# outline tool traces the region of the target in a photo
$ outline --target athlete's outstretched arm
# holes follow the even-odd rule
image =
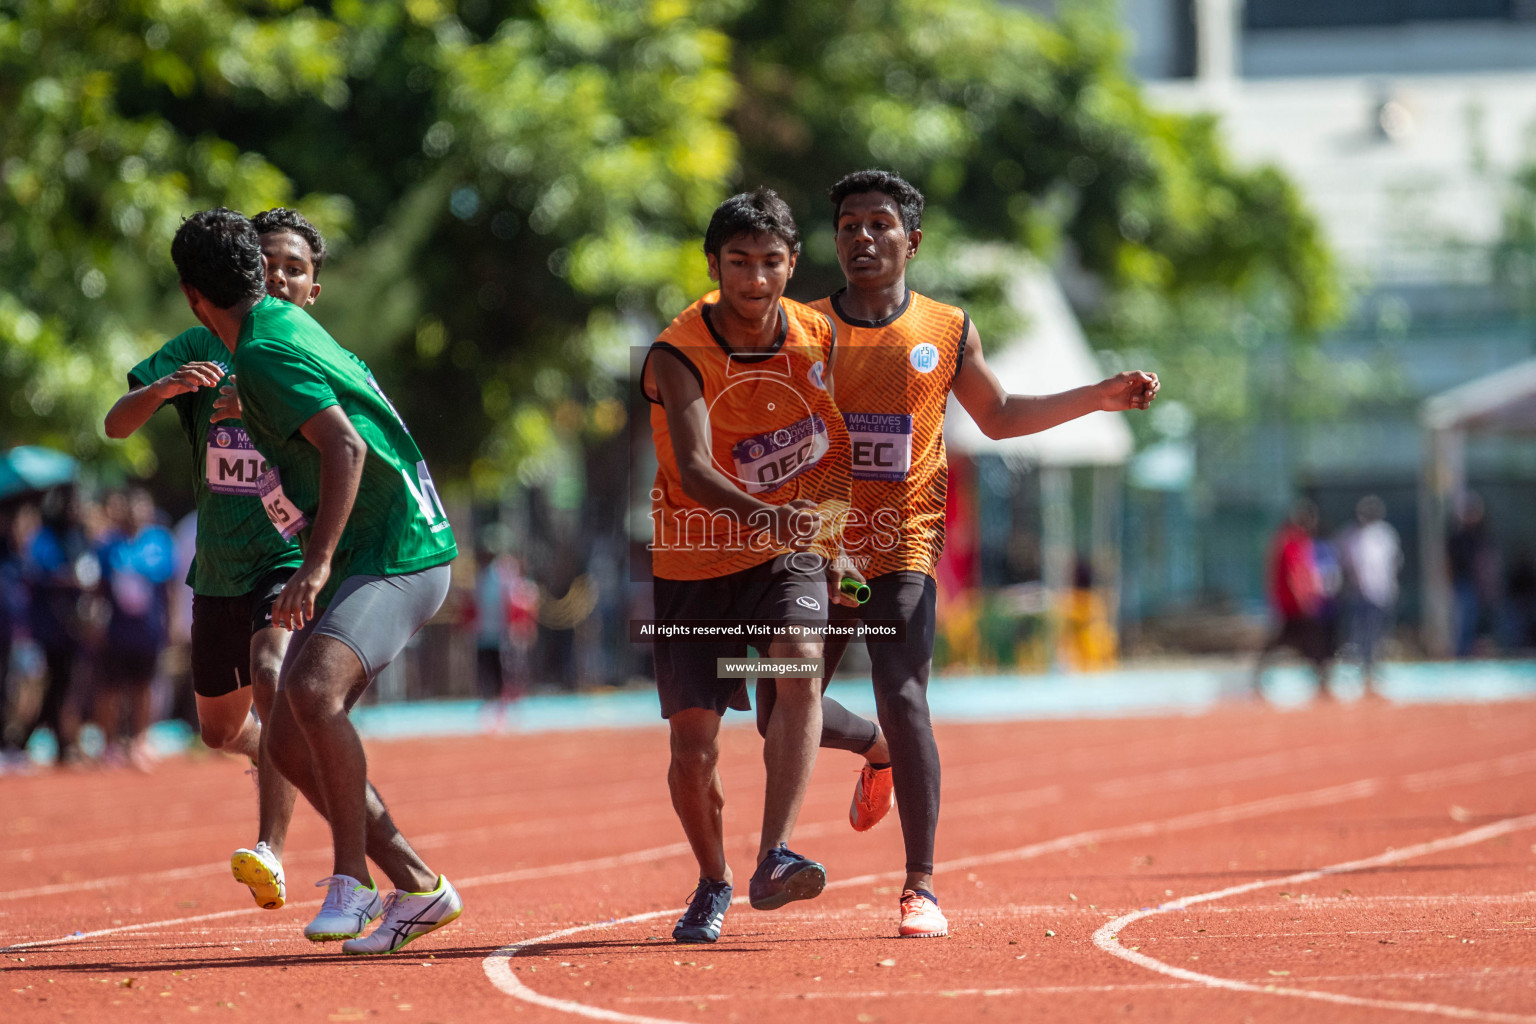
[[[331,561],[353,506],[362,476],[367,446],[341,408],[334,404],[315,414],[300,427],[300,434],[320,452],[320,484],[318,504],[302,564],[284,587],[272,608],[272,623],[296,631],[315,616],[315,601],[330,576]]]
[[[194,361],[148,385],[132,389],[119,399],[107,414],[104,425],[107,436],[113,439],[126,438],[143,426],[167,399],[208,386],[216,386],[223,375],[222,369],[212,362]]]
[[[798,499],[781,506],[766,503],[744,492],[713,465],[708,413],[698,381],[677,358],[660,349],[646,362],[646,382],[663,406],[683,488],[688,497],[706,509],[731,512],[742,525],[767,525],[776,543],[804,546],[821,530],[820,517],[811,501]]]
[[[966,338],[963,359],[952,389],[962,406],[989,438],[999,439],[1036,433],[1095,411],[1120,411],[1148,408],[1161,387],[1156,374],[1143,371],[1123,372],[1098,383],[1051,395],[1034,396],[1009,394],[985,362],[977,329],[972,323]]]

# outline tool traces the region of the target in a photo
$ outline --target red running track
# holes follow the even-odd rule
[[[793,845],[827,864],[831,883],[821,898],[768,913],[733,907],[718,946],[676,946],[667,937],[695,875],[667,799],[663,729],[376,743],[370,749],[372,774],[408,835],[466,897],[462,920],[390,958],[354,960],[299,935],[320,894],[307,884],[329,872],[327,833],[311,811],[299,813],[289,847],[290,908],[264,913],[226,873],[229,851],[253,841],[254,789],[236,761],[218,756],[165,762],[155,775],[90,772],[0,778],[0,1021],[126,1020],[333,1021],[1026,1021],[1536,1021],[1536,705],[1347,706],[1283,713],[1245,705],[1194,718],[945,726],[939,730],[945,770],[937,887],[953,928],[949,939],[901,940],[894,936],[902,850],[895,816],[863,836],[845,824],[856,759],[824,752]],[[761,798],[760,744],[747,726],[724,733],[729,850],[740,881],[749,873]]]

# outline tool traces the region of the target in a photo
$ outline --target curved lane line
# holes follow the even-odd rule
[[[680,912],[674,908],[643,913],[611,921],[578,925],[501,947],[485,958],[482,964],[484,972],[495,987],[506,994],[538,1006],[591,1019],[629,1024],[683,1024],[671,1019],[635,1015],[589,1006],[573,1001],[548,996],[533,990],[524,984],[511,967],[511,959],[525,948],[550,942],[579,933],[612,928],[620,925],[673,916]]]
[[[1439,852],[1477,844],[1513,832],[1536,827],[1536,814],[1495,822],[1466,832],[1369,857],[1273,879],[1262,880],[1170,901],[1157,907],[1140,910],[1109,921],[1094,932],[1093,943],[1104,952],[1160,974],[1209,987],[1256,994],[1285,996],[1341,1005],[1419,1013],[1502,1024],[1536,1024],[1536,1017],[1428,1003],[1369,998],[1312,990],[1251,983],[1209,975],[1177,967],[1121,945],[1117,936],[1130,924],[1157,915],[1269,887],[1298,884],[1330,876],[1393,864]]]
[[[936,872],[958,870],[977,865],[1023,860],[1090,844],[1232,822],[1295,809],[1324,806],[1372,796],[1381,788],[1380,780],[1366,779],[1356,782],[1177,816],[1169,819],[1085,831],[990,854],[961,858],[935,865]],[[638,1024],[687,1024],[676,1020],[632,1015],[544,995],[526,986],[511,968],[511,959],[524,949],[584,932],[612,928],[618,925],[679,915],[681,908],[643,913],[615,920],[578,925],[503,946],[485,958],[482,966],[491,983],[505,994],[536,1005],[590,1019]],[[837,889],[904,877],[904,870],[851,877],[827,883],[826,889]],[[731,904],[746,903],[747,897],[735,897]]]

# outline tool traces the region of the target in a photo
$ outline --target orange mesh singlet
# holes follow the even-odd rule
[[[943,548],[947,481],[947,460],[942,431],[947,398],[961,362],[970,320],[964,311],[908,290],[904,305],[891,317],[880,322],[849,319],[840,308],[841,291],[811,305],[831,317],[840,335],[832,386],[850,436],[854,502],[843,537],[848,554],[867,578],[902,570],[918,570],[931,576]]]
[[[822,530],[810,548],[827,558],[836,555],[850,500],[849,439],[824,381],[837,339],[830,320],[809,307],[786,299],[781,302],[781,331],[776,346],[763,352],[733,353],[709,321],[715,292],[686,309],[654,342],[646,358],[648,364],[659,348],[682,361],[697,379],[708,411],[713,466],[743,490],[769,504],[780,505],[799,498],[815,501],[822,514]],[[774,545],[759,523],[740,523],[730,511],[705,509],[684,492],[665,412],[648,382],[645,393],[652,402],[651,427],[659,465],[652,493],[653,575],[664,579],[689,580],[719,577],[764,563],[790,549]]]

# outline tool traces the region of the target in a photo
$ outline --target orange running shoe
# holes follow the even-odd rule
[[[900,937],[943,937],[948,935],[948,921],[930,894],[908,888],[901,894],[900,903],[902,917],[899,929]]]
[[[887,815],[895,803],[891,767],[877,768],[866,762],[861,771],[850,807],[849,818],[852,829],[862,832],[870,829]]]

